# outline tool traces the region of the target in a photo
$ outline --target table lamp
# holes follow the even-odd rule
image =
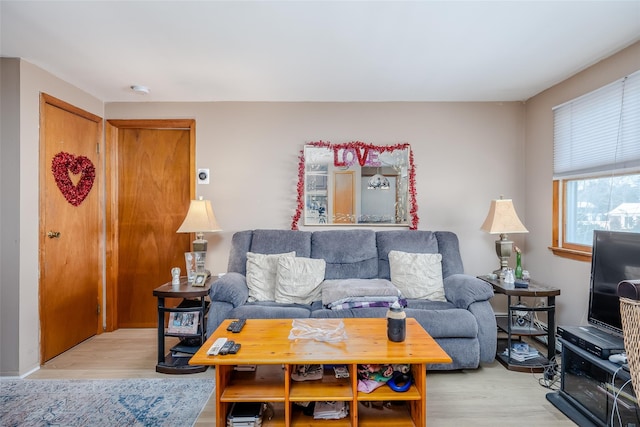
[[[204,200],[200,196],[198,200],[191,200],[187,215],[177,231],[179,233],[196,233],[196,238],[193,242],[193,251],[198,252],[207,252],[207,240],[204,239],[204,233],[221,231],[212,208],[209,200]]]
[[[519,219],[514,207],[511,199],[503,199],[501,195],[501,198],[492,200],[488,214],[484,222],[481,227],[482,230],[492,234],[500,234],[500,239],[495,242],[496,253],[500,261],[500,268],[493,272],[499,276],[501,272],[507,270],[508,266],[508,261],[512,253],[514,242],[508,239],[508,233],[528,233],[528,231]]]

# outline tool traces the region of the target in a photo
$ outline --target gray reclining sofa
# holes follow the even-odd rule
[[[497,331],[494,311],[490,303],[493,293],[491,286],[478,278],[464,274],[457,236],[453,232],[406,230],[376,231],[365,229],[319,231],[277,230],[250,230],[237,232],[233,235],[227,273],[215,281],[210,292],[211,304],[208,312],[207,335],[211,334],[224,319],[247,318],[313,318],[386,317],[387,307],[373,307],[332,310],[323,305],[321,300],[306,304],[291,304],[272,301],[250,301],[246,278],[247,253],[268,254],[280,254],[295,251],[296,257],[319,258],[326,260],[325,279],[368,279],[377,278],[390,279],[389,251],[394,250],[410,253],[440,253],[442,257],[442,274],[446,301],[434,301],[422,299],[407,299],[406,316],[415,318],[453,359],[452,364],[432,364],[427,367],[431,370],[475,369],[482,363],[492,362],[496,356]]]

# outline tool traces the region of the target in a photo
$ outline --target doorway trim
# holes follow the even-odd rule
[[[119,130],[124,129],[189,129],[189,189],[190,199],[195,199],[195,119],[145,119],[141,120],[113,119],[107,120],[105,136],[105,151],[106,159],[105,174],[106,178],[105,189],[106,246],[105,293],[106,306],[105,315],[105,331],[111,331],[116,330],[118,325],[117,312],[117,306],[118,285],[117,281],[118,267],[118,173],[118,152]]]

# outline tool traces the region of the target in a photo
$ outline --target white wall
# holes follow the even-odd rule
[[[16,375],[19,363],[19,331],[15,320],[19,318],[19,270],[15,268],[19,261],[19,235],[20,213],[19,207],[20,195],[19,167],[20,151],[19,109],[14,107],[19,106],[20,63],[18,59],[2,58],[0,64],[0,180],[0,249],[0,373],[5,372]],[[1,345],[5,343],[11,343],[11,345]]]
[[[524,106],[520,103],[221,103],[110,103],[105,108],[107,119],[196,118],[197,168],[211,168],[211,184],[197,186],[197,195],[211,200],[223,233],[209,235],[208,267],[213,273],[226,271],[231,236],[234,231],[256,228],[289,229],[296,206],[298,154],[306,142],[321,140],[337,143],[357,140],[377,144],[411,143],[415,158],[417,198],[420,218],[419,230],[449,230],[458,233],[466,271],[471,274],[484,274],[498,267],[493,241],[497,238],[479,231],[492,200],[501,194],[513,198],[517,209],[524,211],[524,181],[522,172],[524,164]]]
[[[531,273],[533,277],[544,283],[561,288],[561,295],[556,299],[557,307],[557,324],[586,324],[590,273],[590,263],[554,256],[548,248],[551,244],[552,216],[553,138],[553,120],[552,107],[587,93],[640,69],[640,42],[639,42],[557,85],[528,100],[526,104],[526,120],[525,183],[526,205],[525,209],[526,225],[530,231],[526,240],[526,250],[523,256],[523,264]]]
[[[19,120],[19,152],[12,153],[13,159],[18,165],[18,176],[14,178],[13,184],[19,192],[19,224],[10,218],[2,218],[2,228],[19,227],[18,257],[17,280],[2,280],[3,296],[8,289],[14,289],[18,296],[14,302],[17,308],[18,318],[12,319],[14,329],[9,333],[0,336],[0,358],[4,359],[5,352],[12,352],[18,349],[19,365],[3,366],[0,375],[4,376],[21,375],[38,367],[40,363],[39,339],[40,335],[39,310],[39,173],[39,105],[41,92],[51,95],[99,116],[103,116],[103,103],[97,99],[25,61],[20,60],[19,93],[19,104],[10,107],[11,116]],[[5,61],[12,61],[2,58],[4,71]],[[19,329],[19,334],[15,334],[15,329]],[[3,106],[3,120],[5,111]],[[10,160],[3,158],[3,162]],[[3,200],[5,187],[3,187]]]

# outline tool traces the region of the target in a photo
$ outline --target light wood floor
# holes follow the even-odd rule
[[[430,427],[448,426],[459,427],[472,425],[479,426],[543,425],[553,427],[571,426],[575,425],[544,398],[550,390],[538,384],[542,374],[521,373],[506,370],[498,361],[475,370],[448,372],[429,372],[427,383],[427,419]],[[174,376],[155,373],[157,329],[122,329],[109,333],[104,333],[89,339],[67,352],[51,360],[27,378],[70,379],[137,378],[165,378]],[[212,397],[196,422],[196,427],[215,426],[215,403]],[[214,376],[214,371],[211,367],[207,372],[188,375],[193,378]]]

